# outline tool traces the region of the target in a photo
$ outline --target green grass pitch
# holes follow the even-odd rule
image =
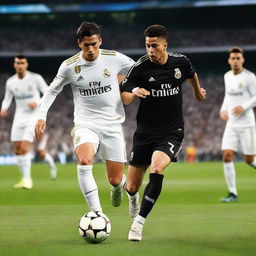
[[[20,178],[17,166],[0,166],[0,256],[7,256],[102,256],[128,256],[132,255],[139,256],[173,256],[203,256],[207,255],[216,256],[251,256],[256,255],[256,171],[243,163],[236,163],[239,198],[239,202],[230,204],[219,203],[219,198],[223,197],[227,192],[222,169],[222,163],[200,163],[190,164],[184,163],[172,164],[166,169],[163,190],[144,227],[143,240],[138,243],[128,241],[127,237],[131,221],[128,215],[128,204],[126,195],[122,205],[117,208],[112,208],[109,197],[110,187],[107,182],[103,163],[95,164],[94,173],[99,188],[101,201],[105,214],[111,219],[112,231],[109,238],[101,244],[87,244],[79,235],[77,225],[81,216],[89,210],[79,189],[76,176],[76,164],[59,165],[59,178],[55,181],[49,181],[49,170],[45,164],[34,164],[32,168],[34,183],[34,187],[31,191],[12,188],[13,184]],[[142,188],[143,190],[148,176],[147,174]]]

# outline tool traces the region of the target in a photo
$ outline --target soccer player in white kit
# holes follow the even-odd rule
[[[243,67],[244,62],[243,51],[240,47],[235,47],[230,49],[228,62],[231,68],[224,76],[225,88],[225,97],[220,112],[220,118],[225,121],[227,121],[222,141],[222,145],[224,166],[224,173],[229,192],[227,196],[221,199],[222,202],[236,202],[238,199],[238,195],[236,185],[236,177],[234,163],[234,152],[237,152],[241,148],[246,163],[256,169],[256,162],[255,158],[256,150],[256,140],[255,119],[253,109],[256,105],[256,79],[254,74]]]
[[[23,55],[17,55],[14,59],[14,67],[16,74],[12,76],[7,80],[4,101],[3,99],[1,110],[1,117],[6,117],[13,98],[15,99],[16,107],[11,133],[11,140],[14,146],[14,150],[17,158],[17,164],[21,171],[22,177],[21,181],[14,185],[15,188],[22,188],[31,189],[33,185],[31,177],[31,157],[30,153],[31,145],[34,139],[34,128],[36,120],[36,116],[38,112],[41,99],[40,97],[40,93],[44,93],[48,87],[41,75],[28,71],[28,63],[27,58]],[[52,177],[56,178],[57,169],[51,156],[45,152],[45,141],[43,146],[41,141],[40,152],[40,156],[50,165]],[[45,140],[43,137],[42,140]]]
[[[123,105],[121,100],[119,86],[117,77],[121,74],[126,75],[134,61],[121,53],[114,51],[100,49],[102,41],[101,36],[101,28],[95,23],[83,22],[77,30],[77,42],[82,51],[73,56],[62,63],[55,78],[44,96],[42,102],[39,115],[39,119],[35,128],[36,136],[40,137],[44,132],[46,124],[46,117],[48,110],[58,94],[60,93],[65,85],[70,84],[73,92],[74,106],[74,126],[72,133],[76,157],[77,157],[77,172],[79,184],[82,192],[89,206],[92,211],[102,211],[98,193],[98,188],[93,176],[93,162],[96,152],[105,161],[108,179],[111,186],[111,198],[113,207],[119,206],[122,200],[122,191],[126,180],[123,174],[124,170],[124,163],[126,162],[125,143],[121,123],[124,123],[125,115]]]

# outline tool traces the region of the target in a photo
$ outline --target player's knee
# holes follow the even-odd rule
[[[121,183],[122,179],[123,178],[115,177],[109,177],[108,179],[110,184],[113,186],[117,186]]]
[[[233,153],[229,152],[224,152],[223,157],[223,161],[225,162],[229,162],[233,161]]]
[[[85,156],[81,156],[83,157],[78,157],[77,161],[78,159],[78,164],[81,165],[92,165],[93,163],[93,159],[90,159]]]
[[[38,156],[40,160],[43,160],[44,159],[46,154],[45,151],[40,151],[42,150],[38,151]]]
[[[154,173],[161,174],[163,173],[163,168],[159,167],[161,166],[154,165],[156,166],[151,166],[150,173]]]
[[[254,160],[254,156],[246,156],[245,158],[245,162],[250,165],[251,164],[252,164]]]

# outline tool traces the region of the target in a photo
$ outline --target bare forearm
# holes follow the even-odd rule
[[[195,73],[193,77],[194,78],[189,79],[190,83],[192,86],[194,95],[197,100],[201,101],[205,99],[206,95],[206,91],[202,88],[201,88],[197,74]]]
[[[121,93],[122,101],[123,101],[124,105],[128,105],[134,102],[136,96],[132,93],[128,92],[123,92]]]

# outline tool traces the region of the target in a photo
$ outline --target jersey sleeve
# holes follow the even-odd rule
[[[248,89],[249,93],[251,96],[251,98],[249,100],[242,104],[242,108],[243,106],[244,110],[247,110],[256,106],[256,78],[254,74],[251,74],[250,79],[248,82]]]
[[[70,83],[69,72],[66,62],[65,60],[61,65],[56,76],[50,85],[47,89],[45,93],[42,98],[38,119],[41,119],[46,120],[47,114],[50,107],[54,101],[56,97],[62,90],[64,86]]]
[[[47,83],[45,81],[41,75],[39,73],[37,76],[37,84],[39,91],[43,94],[45,93],[48,87]]]
[[[8,80],[6,83],[5,94],[4,99],[2,103],[1,110],[8,110],[8,109],[10,106],[13,98],[13,94],[10,89],[9,86]]]
[[[195,73],[195,69],[191,62],[190,63],[189,57],[188,59],[185,55],[184,57],[185,67],[186,77],[189,79],[193,78],[193,77]]]
[[[128,72],[131,67],[133,66],[135,62],[129,57],[123,54],[119,53],[118,52],[118,56],[120,61],[120,68],[118,74],[122,74],[127,75]]]
[[[138,71],[136,66],[133,66],[129,71],[126,77],[122,83],[121,88],[121,92],[132,92],[133,89],[140,86],[138,82]]]

